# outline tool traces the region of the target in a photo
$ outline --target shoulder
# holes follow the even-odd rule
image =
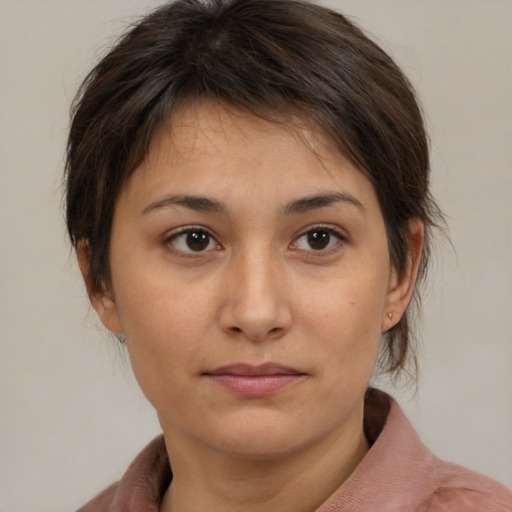
[[[108,512],[109,509],[116,495],[119,485],[118,481],[108,487],[89,502],[78,510],[77,512]]]
[[[397,512],[512,512],[512,491],[500,483],[461,466],[438,458],[424,445],[396,401],[378,390],[371,390],[365,405],[365,432],[372,445],[370,450],[353,474],[341,487],[330,501],[338,507],[320,509],[320,512],[335,510]]]
[[[164,438],[160,435],[147,445],[132,462],[118,483],[113,484],[76,512],[156,512],[159,507],[159,503],[172,478],[172,474],[166,450]]]
[[[420,512],[512,512],[512,491],[494,480],[456,464],[436,459],[436,471],[437,477],[432,491],[419,509]]]

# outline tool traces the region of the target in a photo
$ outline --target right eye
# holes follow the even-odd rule
[[[185,253],[191,254],[198,253],[202,253],[213,250],[220,249],[220,245],[218,243],[208,231],[200,228],[185,228],[178,232],[171,235],[167,238],[166,243],[171,245],[175,250]]]

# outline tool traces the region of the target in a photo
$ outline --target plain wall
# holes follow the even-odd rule
[[[0,512],[62,512],[75,509],[120,475],[134,456],[159,430],[155,415],[134,383],[129,365],[98,324],[90,308],[64,232],[60,187],[69,104],[80,81],[101,53],[101,48],[135,17],[160,2],[137,0],[0,0]],[[511,0],[334,0],[328,4],[342,10],[374,35],[404,68],[418,90],[425,109],[432,142],[434,192],[449,219],[454,250],[445,242],[438,255],[424,307],[422,372],[418,393],[395,391],[426,444],[436,453],[512,485],[512,82]]]

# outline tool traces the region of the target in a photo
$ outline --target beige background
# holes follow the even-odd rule
[[[128,365],[106,337],[89,310],[73,258],[69,253],[60,206],[60,183],[69,103],[79,82],[111,37],[141,12],[160,2],[139,0],[0,0],[0,512],[61,512],[73,510],[111,481],[118,478],[134,455],[159,431],[155,416],[134,384]],[[419,90],[426,111],[432,139],[434,189],[449,218],[455,252],[447,244],[441,249],[425,306],[423,371],[418,394],[396,392],[423,438],[436,453],[487,474],[512,486],[512,116],[512,1],[504,0],[334,0],[328,3],[353,16],[395,56]]]

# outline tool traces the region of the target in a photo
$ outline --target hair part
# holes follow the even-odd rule
[[[302,119],[317,126],[354,165],[369,178],[375,188],[385,223],[391,263],[400,276],[405,270],[410,257],[406,235],[407,222],[419,218],[425,226],[425,240],[419,268],[419,280],[425,277],[431,250],[431,229],[444,226],[443,216],[430,194],[428,142],[421,111],[411,84],[389,56],[344,16],[331,10],[300,0],[179,0],[164,5],[144,18],[125,34],[83,81],[72,107],[72,119],[67,148],[66,175],[66,216],[68,232],[74,247],[81,241],[87,244],[92,283],[98,290],[110,286],[109,246],[115,205],[123,186],[146,157],[157,131],[165,123],[172,123],[173,113],[181,104],[206,100],[216,102],[248,112],[272,122]],[[385,372],[397,373],[406,367],[407,358],[415,364],[410,305],[397,325],[383,335],[380,368]],[[420,301],[417,290],[414,301]]]

